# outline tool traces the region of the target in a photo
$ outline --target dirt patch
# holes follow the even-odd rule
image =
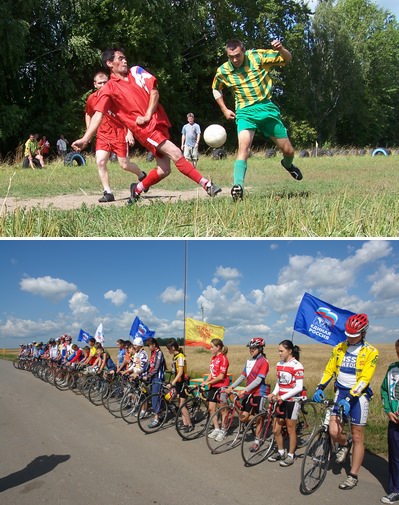
[[[83,192],[80,194],[71,195],[71,194],[51,197],[35,198],[29,199],[10,197],[0,199],[0,213],[7,212],[13,212],[18,208],[32,209],[37,207],[44,208],[51,206],[55,208],[65,210],[78,209],[84,204],[88,206],[96,205],[115,206],[121,206],[126,205],[129,198],[129,193],[117,195],[118,197],[114,202],[108,203],[99,203],[98,200],[101,195],[89,195]],[[151,201],[158,200],[171,202],[184,201],[200,198],[209,198],[205,191],[199,187],[194,189],[185,191],[171,191],[159,189],[152,189],[149,193],[142,195],[138,203],[141,205],[149,204]],[[230,188],[223,188],[221,196],[229,195]]]

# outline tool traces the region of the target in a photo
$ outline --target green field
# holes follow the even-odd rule
[[[203,155],[197,169],[223,187],[223,192],[213,199],[194,198],[188,201],[171,202],[166,198],[150,198],[133,206],[93,205],[62,211],[54,206],[29,208],[20,207],[13,211],[7,211],[7,198],[27,199],[67,195],[101,195],[101,188],[95,165],[91,159],[86,167],[65,167],[59,162],[48,165],[44,170],[24,170],[17,166],[0,165],[0,236],[7,237],[246,237],[398,237],[399,230],[399,156],[342,156],[296,159],[305,179],[299,182],[292,179],[280,165],[280,157],[266,159],[262,151],[250,158],[246,181],[247,191],[243,202],[233,203],[229,193],[232,182],[233,155],[222,161]],[[128,196],[129,185],[135,178],[120,169],[117,163],[110,163],[111,184],[117,198]],[[171,175],[156,186],[157,190],[187,191],[195,189],[195,184],[180,174],[174,166]],[[134,160],[147,172],[155,163],[147,163],[143,157]]]

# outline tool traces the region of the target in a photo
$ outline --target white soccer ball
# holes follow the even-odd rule
[[[227,134],[225,128],[220,125],[216,124],[212,124],[207,127],[204,132],[204,140],[208,146],[214,148],[218,148],[224,145],[227,139]]]

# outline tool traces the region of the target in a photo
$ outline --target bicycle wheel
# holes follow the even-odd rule
[[[269,411],[265,411],[258,414],[249,422],[245,429],[241,443],[241,454],[245,464],[245,466],[254,466],[260,463],[266,459],[272,451],[274,443],[273,424],[273,417]]]
[[[301,448],[306,446],[317,427],[320,423],[320,418],[319,411],[318,407],[316,403],[311,401],[306,401],[302,403],[297,422],[296,426],[297,442],[297,448]]]
[[[239,413],[237,409],[229,405],[225,405],[217,410],[209,419],[206,429],[206,441],[209,448],[213,454],[219,454],[231,450],[240,444],[242,435],[242,424],[239,417]],[[212,438],[215,424],[215,418],[220,429],[219,433],[221,437]]]
[[[108,410],[114,417],[119,418],[121,417],[120,411],[120,407],[121,403],[125,390],[124,386],[121,382],[117,382],[111,385],[107,399],[106,406]]]
[[[67,371],[62,369],[60,370],[58,370],[58,371],[54,378],[54,384],[58,390],[63,391],[69,390],[68,389],[68,387],[66,379],[67,379]]]
[[[143,399],[138,408],[138,426],[146,434],[154,433],[160,429],[168,418],[168,410],[169,412],[168,404],[164,398],[159,393],[155,393]],[[159,422],[155,426],[155,415],[158,413]],[[154,411],[153,402],[156,406],[157,402],[157,413]],[[154,424],[154,426],[150,425]]]
[[[126,391],[123,397],[121,402],[120,409],[121,416],[124,421],[129,424],[135,424],[138,420],[139,405],[143,399],[143,395],[141,391],[135,388],[133,388]]]
[[[176,429],[178,433],[183,440],[192,440],[204,435],[209,418],[209,411],[206,403],[201,397],[187,398],[182,406],[178,409],[176,417]],[[193,430],[186,433],[186,428],[183,417],[184,409],[187,409]]]
[[[324,480],[328,469],[331,456],[331,443],[329,433],[322,428],[315,432],[309,441],[305,451],[301,467],[301,491],[305,494],[311,494],[320,487]]]
[[[104,387],[105,381],[102,377],[98,376],[96,376],[94,380],[92,382],[90,386],[88,394],[88,398],[93,405],[98,406],[102,404],[102,398]]]

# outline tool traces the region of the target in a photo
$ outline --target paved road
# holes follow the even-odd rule
[[[293,467],[283,468],[266,462],[253,468],[244,468],[238,449],[222,455],[211,455],[204,440],[183,442],[173,429],[150,435],[144,435],[137,426],[129,426],[120,419],[115,419],[102,407],[95,407],[85,399],[70,392],[61,392],[37,379],[28,372],[16,370],[11,363],[0,359],[0,505],[72,504],[77,505],[175,505],[179,504],[202,505],[261,505],[315,504],[336,505],[342,500],[351,505],[378,504],[386,483],[387,463],[381,458],[367,457],[360,474],[360,484],[353,491],[340,491],[338,485],[344,476],[329,473],[321,490],[307,497],[299,493],[299,460]]]

